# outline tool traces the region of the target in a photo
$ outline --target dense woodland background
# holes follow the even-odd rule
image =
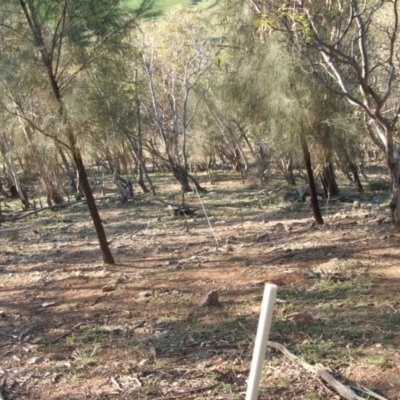
[[[1,109],[3,126],[0,145],[3,165],[1,194],[19,196],[26,208],[44,206],[40,198],[45,197],[49,206],[62,203],[74,196],[87,199],[105,262],[113,263],[87,175],[86,169],[95,165],[102,174],[111,175],[123,202],[133,195],[133,182],[143,193],[157,194],[149,172],[170,170],[185,192],[204,190],[195,177],[196,172],[207,171],[212,182],[212,168],[226,166],[240,173],[244,182],[250,175],[257,178],[259,186],[268,185],[268,175],[272,166],[279,167],[286,182],[296,186],[295,169],[306,172],[316,224],[323,224],[315,189],[315,180],[321,183],[325,199],[339,194],[336,175],[341,172],[363,193],[366,163],[375,158],[386,159],[393,196],[390,203],[393,223],[399,228],[399,153],[396,145],[399,98],[397,71],[398,54],[398,1],[368,3],[359,5],[357,1],[310,4],[263,2],[156,2],[26,1],[3,1],[1,13]]]
[[[279,287],[271,338],[292,351],[292,358],[269,352],[262,380],[261,399],[283,399],[398,398],[400,383],[398,341],[400,194],[400,161],[398,123],[400,108],[398,14],[398,0],[373,1],[177,0],[3,0],[0,9],[0,344],[0,399],[110,399],[244,399],[263,284],[274,281]],[[211,307],[198,299],[214,288],[220,297]],[[333,381],[322,383],[326,374],[348,386],[338,391]],[[299,369],[294,353],[311,365]]]

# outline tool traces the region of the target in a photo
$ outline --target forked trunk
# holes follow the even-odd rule
[[[73,157],[78,171],[79,171],[79,177],[81,186],[86,198],[89,210],[94,224],[98,239],[104,263],[107,264],[115,264],[113,256],[109,248],[104,229],[98,211],[88,179],[81,155],[79,149],[74,149],[73,153]]]
[[[193,191],[189,183],[189,176],[186,170],[181,166],[172,162],[171,161],[171,166],[174,177],[178,180],[181,185],[181,188],[183,192],[191,192]]]

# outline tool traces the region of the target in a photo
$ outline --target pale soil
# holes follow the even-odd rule
[[[103,266],[85,204],[80,204],[56,212],[48,211],[18,222],[5,222],[0,229],[0,377],[5,376],[1,393],[7,399],[244,399],[253,343],[250,333],[256,332],[263,282],[274,282],[279,286],[278,298],[285,301],[276,304],[271,338],[312,364],[319,363],[328,368],[341,381],[361,384],[392,400],[400,398],[400,281],[400,238],[389,223],[378,224],[379,218],[389,219],[386,207],[361,198],[361,209],[352,209],[352,203],[332,202],[323,210],[326,225],[313,228],[308,203],[283,203],[270,205],[268,197],[256,190],[244,189],[237,180],[208,186],[209,194],[202,197],[219,244],[217,252],[213,234],[201,209],[196,212],[197,217],[188,219],[188,233],[183,219],[172,217],[161,203],[138,196],[136,202],[123,207],[116,201],[104,201],[98,206],[118,265]],[[261,384],[260,399],[338,399],[335,392],[278,353],[269,350]],[[210,289],[219,289],[219,307],[199,307],[196,302]],[[310,324],[298,325],[285,318],[293,312],[310,312],[315,318]],[[345,281],[337,282],[309,275],[321,271],[339,274]],[[193,194],[186,199],[190,204],[201,206]],[[115,291],[103,292],[103,286],[115,286]],[[167,190],[178,190],[174,184]]]

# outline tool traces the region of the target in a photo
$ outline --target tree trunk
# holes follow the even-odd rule
[[[71,188],[74,194],[77,194],[78,191],[74,175],[74,172],[73,172],[69,163],[65,155],[60,146],[56,144],[57,149],[60,155],[65,169],[70,180],[70,182]]]
[[[311,198],[311,202],[313,211],[314,219],[316,225],[323,225],[324,223],[321,213],[318,201],[315,183],[314,176],[312,168],[310,153],[305,139],[303,139],[302,147],[304,159],[305,164],[307,173],[309,189]]]
[[[85,195],[90,213],[94,224],[98,239],[104,263],[107,264],[115,264],[113,256],[109,248],[104,229],[98,211],[88,179],[81,155],[79,150],[75,148],[73,151],[73,156],[77,169],[79,173],[80,184]]]
[[[393,143],[392,138],[393,132],[390,132],[388,140],[388,157],[387,155],[389,170],[391,175],[392,183],[392,188],[390,206],[392,223],[393,223],[397,232],[400,232],[400,156],[398,148]]]
[[[177,164],[172,161],[170,161],[170,163],[174,177],[178,180],[181,185],[181,188],[183,192],[191,192],[193,191],[189,183],[189,176],[186,170],[181,166]]]
[[[353,163],[349,163],[348,167],[349,171],[347,174],[347,175],[352,182],[356,184],[357,188],[360,193],[364,193],[364,190],[359,177],[357,165],[356,165]],[[351,172],[352,176],[351,178],[350,174]]]
[[[201,186],[198,182],[192,175],[188,174],[188,176],[195,186],[198,192],[201,192],[206,193],[207,191],[206,189]]]
[[[393,127],[385,125],[379,121],[373,121],[374,126],[378,135],[386,149],[386,160],[391,176],[392,186],[390,206],[392,222],[394,225],[397,232],[400,232],[400,150],[393,142],[393,137],[394,131]]]
[[[293,185],[297,184],[296,183],[294,173],[294,169],[292,157],[289,156],[286,160],[284,157],[281,157],[282,172],[283,172],[284,177],[288,184]]]
[[[12,154],[12,146],[10,138],[9,138],[4,131],[3,134],[5,149],[4,159],[11,175],[15,188],[20,199],[23,205],[25,210],[29,210],[29,200],[26,191],[22,187],[19,180],[14,162]]]
[[[321,181],[325,194],[327,198],[330,198],[338,194],[339,194],[339,189],[336,180],[332,163],[328,161],[324,166],[320,174],[320,177]]]

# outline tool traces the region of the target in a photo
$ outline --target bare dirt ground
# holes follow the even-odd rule
[[[359,197],[359,206],[353,207],[354,197],[346,202],[333,199],[322,208],[326,225],[314,228],[308,202],[294,203],[279,201],[282,191],[262,191],[243,186],[235,175],[221,173],[215,184],[207,186],[208,193],[201,196],[214,231],[210,227],[201,208],[190,218],[173,218],[162,203],[138,195],[134,202],[122,207],[117,199],[100,200],[99,208],[117,265],[103,266],[86,204],[78,204],[56,211],[47,211],[20,221],[4,223],[0,228],[0,395],[6,399],[244,399],[245,393],[264,282],[274,282],[279,286],[270,339],[281,344],[311,364],[322,364],[338,380],[354,387],[358,383],[392,400],[400,398],[400,273],[399,238],[389,222],[386,192]],[[260,399],[340,399],[333,389],[277,352],[269,349],[261,382]],[[220,304],[214,307],[199,307],[198,300],[211,289],[218,289]],[[162,199],[179,187],[160,174],[155,178]],[[310,313],[312,318],[302,323],[295,318],[296,313]],[[194,194],[186,197],[188,203],[201,207],[198,197]]]

